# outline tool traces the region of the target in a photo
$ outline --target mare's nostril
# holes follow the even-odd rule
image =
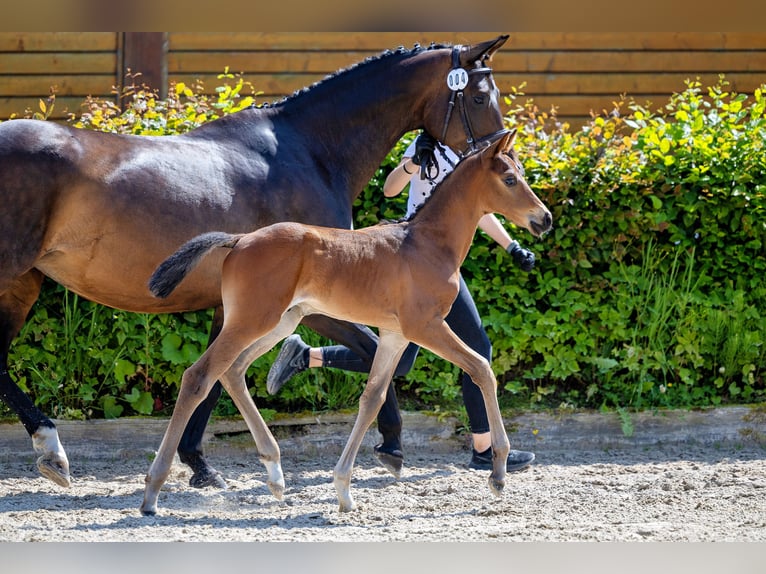
[[[546,229],[551,227],[552,225],[552,217],[550,213],[548,212],[547,211],[544,217],[544,225]]]

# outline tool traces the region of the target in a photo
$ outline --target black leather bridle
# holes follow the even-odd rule
[[[476,74],[490,74],[493,68],[483,67],[467,70],[461,67],[459,59],[461,46],[457,45],[452,48],[452,67],[446,80],[451,92],[442,133],[439,142],[444,142],[449,125],[456,103],[458,108],[463,127],[467,137],[468,150],[473,153],[483,144],[494,141],[501,134],[506,131],[504,128],[477,140],[465,105],[464,88],[468,85],[469,77]]]

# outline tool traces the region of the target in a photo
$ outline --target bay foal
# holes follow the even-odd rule
[[[158,494],[168,475],[176,448],[190,415],[219,378],[246,421],[268,473],[267,486],[280,499],[285,488],[279,448],[247,391],[244,374],[251,363],[293,331],[305,315],[316,313],[378,327],[380,340],[352,432],[333,473],[341,511],[351,511],[355,505],[349,489],[352,467],[364,435],[382,405],[396,364],[410,340],[465,370],[480,387],[488,413],[494,462],[488,485],[499,496],[504,486],[509,445],[497,401],[496,381],[489,363],[460,340],[444,321],[458,290],[458,271],[470,248],[479,219],[487,213],[499,213],[539,237],[551,227],[551,214],[523,179],[523,171],[512,148],[515,132],[505,133],[494,143],[463,159],[410,220],[355,230],[318,227],[296,223],[280,223],[246,234],[207,233],[190,240],[157,268],[150,281],[151,292],[165,298],[208,252],[219,246],[231,249],[222,266],[222,296],[225,320],[220,334],[198,361],[185,371],[176,405],[157,456],[149,469],[141,512],[146,515],[156,514]]]

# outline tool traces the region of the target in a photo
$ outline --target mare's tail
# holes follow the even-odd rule
[[[233,248],[243,235],[234,235],[222,232],[208,232],[200,235],[183,244],[179,249],[159,265],[152,275],[149,281],[149,288],[153,295],[160,298],[167,298],[189,272],[193,270],[202,258],[214,249],[220,247]]]

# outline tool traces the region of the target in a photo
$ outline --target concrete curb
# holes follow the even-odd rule
[[[662,411],[630,414],[624,420],[616,413],[584,412],[527,412],[505,418],[512,447],[538,452],[572,451],[617,448],[644,447],[660,444],[738,445],[754,442],[766,446],[766,411],[764,407],[737,406],[695,411]],[[81,421],[56,421],[61,439],[71,461],[77,458],[118,458],[152,453],[159,447],[168,419],[129,419]],[[353,425],[355,414],[323,414],[281,419],[269,424],[284,454],[309,456],[340,453]],[[458,435],[459,422],[455,418],[408,412],[403,414],[403,443],[408,450],[419,448],[434,452],[448,452],[468,448],[466,437]],[[208,428],[205,438],[205,450],[210,454],[226,454],[229,450],[256,449],[244,423],[238,419],[214,421]],[[36,456],[31,447],[31,441],[20,423],[1,423],[0,428],[0,460],[35,460]],[[380,439],[374,424],[365,437],[364,446],[371,448]]]

